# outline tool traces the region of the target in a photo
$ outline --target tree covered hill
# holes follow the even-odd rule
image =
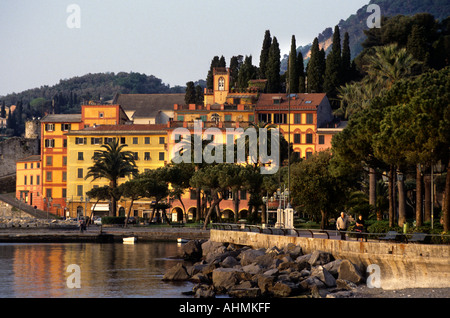
[[[29,89],[19,93],[15,93],[0,97],[0,100],[7,105],[14,105],[21,101],[23,105],[29,106],[38,113],[49,110],[53,102],[57,113],[67,113],[79,108],[81,103],[92,100],[97,101],[107,101],[112,99],[116,93],[135,94],[168,93],[185,93],[185,87],[172,87],[163,83],[162,80],[152,75],[147,75],[133,72],[129,73],[123,72],[118,73],[103,73],[87,74],[83,76],[75,77],[68,79],[62,79],[58,84],[51,86],[42,86],[38,88]]]

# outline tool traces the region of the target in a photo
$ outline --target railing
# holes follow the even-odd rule
[[[440,238],[444,243],[448,244],[450,241],[450,235],[438,234],[416,233],[400,233],[398,232],[378,233],[358,232],[350,231],[326,230],[316,229],[292,229],[284,228],[281,223],[281,227],[270,227],[257,225],[226,223],[213,223],[211,227],[212,229],[225,230],[239,231],[254,232],[263,234],[282,235],[286,236],[289,235],[304,236],[313,238],[317,238],[317,236],[324,236],[328,239],[332,238],[333,236],[340,239],[342,233],[349,238],[360,238],[366,241],[370,238],[373,240],[382,241],[410,243],[431,243],[433,238]]]

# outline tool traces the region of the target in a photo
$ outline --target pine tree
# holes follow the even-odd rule
[[[299,77],[297,63],[296,41],[294,35],[292,35],[291,43],[291,47],[288,64],[288,89],[290,93],[298,93],[299,85]]]
[[[341,50],[340,32],[338,26],[336,26],[333,36],[332,50],[328,55],[326,59],[326,65],[324,83],[324,90],[331,99],[335,98],[337,93],[337,88],[341,85],[342,81],[342,73]]]
[[[262,48],[260,56],[259,73],[259,78],[262,79],[267,79],[267,65],[269,57],[269,53],[272,42],[272,40],[269,29],[265,31],[265,36],[263,42]]]
[[[306,91],[306,86],[305,88],[306,82],[305,84],[306,77],[304,67],[304,60],[303,55],[301,51],[300,50],[297,56],[297,65],[298,85],[298,93],[305,93]]]
[[[266,75],[267,79],[267,93],[278,93],[281,91],[280,72],[280,68],[281,64],[280,59],[280,51],[278,42],[276,37],[273,37],[272,44],[270,48]]]
[[[323,84],[323,54],[319,48],[318,38],[316,37],[313,42],[311,49],[311,54],[310,59],[308,63],[307,70],[307,93],[317,93],[322,92]]]

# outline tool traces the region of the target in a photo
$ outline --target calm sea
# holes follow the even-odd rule
[[[26,244],[6,243],[0,244],[0,298],[121,298],[125,297],[144,298],[183,298],[182,292],[190,291],[193,285],[188,282],[175,284],[161,281],[165,271],[180,261],[179,257],[182,253],[182,246],[177,243],[140,243],[134,244],[117,244],[76,243],[64,244],[53,243],[45,244]]]

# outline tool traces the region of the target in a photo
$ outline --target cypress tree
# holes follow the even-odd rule
[[[230,87],[233,88],[237,86],[237,81],[240,68],[243,62],[243,56],[241,55],[237,55],[239,56],[233,56],[230,60]]]
[[[417,60],[422,62],[426,62],[428,54],[427,51],[427,41],[426,37],[425,30],[422,26],[417,25],[413,25],[411,33],[408,37],[407,44],[407,51]]]
[[[201,105],[204,104],[204,99],[203,88],[199,85],[198,84],[195,88],[196,96],[196,103],[197,105]]]
[[[295,37],[296,36],[292,35],[291,44],[291,48],[289,56],[288,67],[288,88],[291,94],[292,93],[298,93],[299,85],[299,78],[297,62],[296,43]]]
[[[311,54],[310,59],[308,63],[307,70],[307,93],[318,93],[322,91],[323,81],[323,53],[319,50],[318,38],[316,37],[313,42],[311,49]]]
[[[281,65],[280,58],[280,51],[278,42],[276,37],[273,37],[272,44],[270,48],[266,75],[267,79],[267,93],[278,93],[281,91],[280,74],[280,69]]]
[[[305,81],[306,77],[304,67],[304,60],[302,52],[300,51],[297,56],[297,65],[298,85],[298,93],[304,93],[306,92]]]
[[[326,59],[326,63],[324,83],[324,89],[327,94],[332,98],[336,97],[337,89],[342,83],[342,77],[341,46],[339,26],[336,26],[333,36],[332,50],[328,55]]]
[[[349,41],[349,36],[348,32],[345,32],[342,49],[341,64],[342,62],[342,76],[343,82],[340,84],[342,85],[352,80],[353,76],[351,58],[350,46]]]
[[[272,42],[272,40],[269,29],[268,31],[266,29],[264,38],[261,52],[260,56],[259,71],[259,78],[262,79],[267,79],[267,65],[269,57],[269,53]]]
[[[186,83],[185,102],[187,104],[196,104],[196,90],[194,84],[194,82],[190,81]]]
[[[0,117],[2,118],[6,118],[6,110],[5,101],[2,102]]]
[[[213,70],[215,67],[219,67],[220,60],[218,56],[214,56],[214,57],[211,62],[210,66],[210,70],[208,72],[206,80],[206,85],[207,89],[212,90],[213,88],[214,83]]]
[[[257,71],[256,67],[252,64],[252,56],[250,55],[251,56],[246,56],[243,64],[240,68],[238,76],[238,83],[237,83],[239,88],[244,89],[248,87],[248,84],[249,80],[254,79],[257,77]]]

